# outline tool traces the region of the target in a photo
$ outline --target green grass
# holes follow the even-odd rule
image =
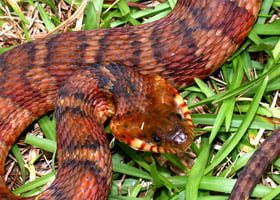
[[[276,91],[280,89],[280,19],[268,24],[264,23],[279,11],[280,0],[268,0],[263,3],[262,11],[256,25],[245,42],[229,61],[217,72],[210,78],[203,80],[196,80],[195,84],[183,89],[181,94],[188,99],[188,105],[192,110],[192,121],[197,125],[195,129],[196,133],[204,133],[200,140],[192,145],[191,149],[196,154],[197,159],[192,169],[188,169],[182,164],[182,160],[172,155],[163,155],[159,156],[146,152],[137,152],[118,142],[111,142],[112,146],[114,170],[113,181],[109,199],[171,199],[212,200],[227,199],[234,183],[231,177],[240,171],[256,147],[249,142],[256,138],[260,129],[265,129],[265,135],[269,135],[280,124],[279,93],[277,100]],[[62,18],[67,22],[62,22],[58,8],[53,0],[38,1],[26,0],[14,5],[8,5],[9,11],[13,17],[21,18],[19,25],[22,30],[25,40],[29,41],[32,37],[28,28],[30,23],[22,8],[28,5],[38,9],[38,12],[46,31],[59,32],[65,29],[69,31],[120,26],[127,23],[134,25],[150,22],[158,19],[169,13],[175,3],[171,0],[151,8],[146,8],[142,10],[132,7],[128,7],[125,1],[121,0],[113,6],[98,0],[89,2],[86,6],[80,1],[76,1],[71,5],[75,10],[71,15],[81,19],[80,12],[84,17],[81,23]],[[45,135],[44,139],[28,135],[25,142],[37,146],[45,151],[56,152],[55,145],[55,135],[54,120],[46,116],[39,120],[39,124]],[[40,186],[45,185],[49,180],[54,178],[56,173],[52,172],[14,190],[15,194],[33,195],[42,192]],[[253,193],[252,197],[262,197],[268,194],[267,199],[276,199],[275,196],[279,195],[279,188],[273,189],[259,184]],[[22,179],[26,181],[26,174],[34,173],[26,170],[24,162],[16,145],[13,150],[21,167]],[[178,176],[166,166],[161,166],[157,160],[168,160],[185,174]],[[268,177],[278,185],[280,182],[280,175],[269,173],[264,177]],[[33,160],[28,163],[30,169],[44,153],[39,153]],[[274,162],[273,167],[275,171],[280,170],[280,158]],[[71,0],[64,0],[65,5],[70,4]],[[6,15],[0,9],[0,16]],[[6,47],[0,49],[0,52],[5,51]],[[247,152],[240,156],[240,151]],[[6,22],[1,19],[0,25]]]

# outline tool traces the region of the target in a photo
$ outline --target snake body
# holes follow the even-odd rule
[[[179,0],[171,13],[162,19],[152,23],[137,26],[74,32],[59,34],[26,43],[0,55],[0,196],[2,200],[26,199],[12,194],[7,188],[3,180],[5,160],[11,146],[23,130],[38,117],[54,109],[57,120],[57,130],[59,170],[56,180],[46,191],[35,198],[40,199],[106,199],[109,190],[111,179],[111,164],[108,143],[103,132],[103,124],[108,118],[113,117],[110,124],[113,133],[120,140],[137,149],[158,152],[174,153],[185,150],[192,140],[192,126],[186,106],[174,88],[180,88],[192,83],[194,78],[204,78],[221,66],[244,41],[256,19],[261,2],[260,0]]]
[[[229,200],[236,200],[240,199],[245,200],[249,199],[249,196],[253,190],[254,187],[259,180],[264,171],[268,166],[280,153],[280,146],[279,148],[280,140],[280,128],[278,128],[262,143],[261,147],[256,150],[248,162],[239,176],[239,177],[234,187],[230,196]]]

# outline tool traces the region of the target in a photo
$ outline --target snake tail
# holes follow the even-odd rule
[[[260,179],[261,176],[267,168],[270,163],[280,154],[280,128],[278,128],[270,135],[254,153],[245,166],[240,174],[238,179],[235,184],[231,194],[229,200],[247,200],[252,192],[256,184]]]

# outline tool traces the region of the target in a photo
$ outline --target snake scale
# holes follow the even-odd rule
[[[173,153],[185,150],[193,140],[192,124],[187,107],[176,90],[192,83],[194,78],[204,78],[216,70],[227,60],[246,38],[255,21],[260,8],[261,0],[179,0],[169,15],[155,22],[137,26],[72,32],[55,35],[29,42],[12,49],[0,55],[0,184],[0,200],[31,199],[106,199],[111,181],[112,169],[108,142],[103,130],[103,123],[111,117],[110,126],[115,137],[136,149],[156,152]],[[15,196],[8,190],[3,178],[5,161],[10,148],[24,129],[40,116],[54,109],[57,121],[58,169],[57,177],[53,184],[40,195],[26,198]],[[250,163],[255,167],[249,167],[241,174],[247,179],[239,180],[229,199],[246,199],[264,169],[260,170],[256,179],[252,181],[256,168],[260,169],[258,156],[262,154],[271,159],[262,164],[263,169],[280,151],[270,152],[269,148],[277,149],[280,140],[279,129],[262,146]]]

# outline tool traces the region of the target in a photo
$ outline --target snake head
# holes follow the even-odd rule
[[[157,95],[157,88],[153,93],[153,98],[149,97],[151,104],[145,105],[144,109],[132,111],[128,111],[125,113],[118,114],[111,119],[110,126],[115,137],[119,140],[137,150],[149,151],[159,153],[176,153],[184,151],[187,149],[193,140],[193,136],[192,123],[190,118],[190,114],[182,98],[172,86],[168,85],[160,88],[160,95]]]

